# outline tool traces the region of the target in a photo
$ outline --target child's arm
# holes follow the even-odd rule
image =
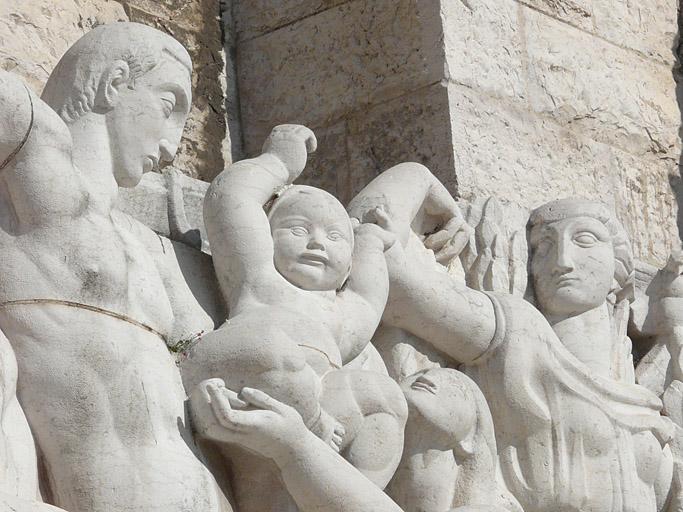
[[[280,280],[273,263],[273,244],[268,219],[263,207],[281,187],[291,183],[302,171],[305,165],[308,151],[315,151],[316,141],[313,132],[304,126],[294,125],[282,125],[273,129],[263,148],[263,154],[255,158],[241,161],[231,165],[213,181],[207,193],[204,204],[204,218],[217,276],[230,305],[247,285],[270,280]],[[259,294],[260,286],[250,290]]]
[[[389,279],[384,252],[392,246],[396,240],[392,223],[382,209],[378,208],[369,212],[369,218],[378,224],[363,223],[357,227],[354,234],[355,239],[353,258],[350,276],[344,289],[339,295],[339,307],[342,320],[342,331],[338,344],[343,362],[347,363],[358,355],[368,344],[381,319],[387,300],[389,289]]]

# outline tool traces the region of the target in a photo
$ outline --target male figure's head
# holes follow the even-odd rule
[[[75,155],[81,154],[83,163],[75,156],[77,165],[93,165],[110,168],[119,186],[132,187],[138,183],[144,173],[152,170],[160,160],[170,161],[175,155],[191,103],[191,80],[192,64],[188,53],[180,43],[166,34],[145,25],[125,22],[99,26],[78,40],[62,57],[46,84],[42,97],[68,125],[74,138]]]

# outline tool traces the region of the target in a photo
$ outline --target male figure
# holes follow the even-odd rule
[[[119,24],[95,28],[71,48],[55,72],[65,90],[71,92],[64,110],[73,120],[74,127],[89,132],[99,145],[90,148],[96,167],[81,171],[74,163],[72,136],[62,119],[15,78],[4,72],[0,76],[0,277],[0,322],[18,358],[20,399],[43,454],[56,504],[72,512],[232,510],[212,477],[197,457],[185,419],[185,395],[177,368],[165,345],[177,328],[164,276],[142,240],[112,211],[118,185],[132,186],[162,158],[172,159],[189,107],[191,62],[185,50],[175,40],[148,27],[134,24]],[[54,88],[47,87],[45,96],[54,99]]]

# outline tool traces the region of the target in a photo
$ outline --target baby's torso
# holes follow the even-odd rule
[[[239,308],[238,312],[227,321],[234,329],[248,328],[257,338],[261,332],[264,337],[272,336],[283,337],[299,348],[305,356],[306,362],[321,376],[332,369],[341,367],[342,362],[338,344],[341,322],[334,302],[315,297],[294,297],[288,304],[250,304]]]

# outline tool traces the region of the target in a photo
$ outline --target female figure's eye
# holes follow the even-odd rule
[[[587,231],[582,231],[584,232],[579,232],[574,235],[573,240],[576,244],[582,247],[590,247],[598,242],[598,238],[592,233]]]
[[[342,239],[343,237],[342,233],[335,231],[333,231],[328,234],[328,239],[332,241],[337,241]]]
[[[308,234],[308,230],[305,227],[301,226],[294,226],[290,228],[290,229],[292,233],[293,234],[297,236],[304,236]]]

